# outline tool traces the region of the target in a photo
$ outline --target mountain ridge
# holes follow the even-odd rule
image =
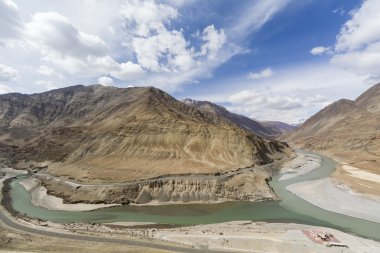
[[[278,122],[272,121],[261,122],[251,118],[228,111],[225,107],[208,101],[201,101],[195,100],[188,98],[181,100],[185,103],[193,106],[200,110],[209,112],[217,114],[223,117],[232,123],[245,128],[263,137],[271,139],[275,139],[285,132],[287,132],[287,130],[281,127]],[[281,122],[282,126],[286,125],[290,127],[288,124]]]
[[[215,114],[199,110],[181,102],[161,90],[151,87],[122,88],[99,86],[84,86],[79,85],[35,94],[10,94],[0,95],[0,154],[7,162],[12,161],[15,167],[48,166],[48,172],[58,176],[69,177],[84,181],[96,181],[135,180],[149,178],[167,174],[200,173],[224,172],[256,164],[268,163],[291,152],[284,143],[263,139]]]
[[[335,174],[337,179],[361,192],[378,195],[377,189],[380,189],[377,184],[368,181],[362,182],[343,169],[348,164],[361,170],[380,175],[380,84],[376,84],[354,100],[341,99],[327,106],[312,116],[302,125],[296,130],[286,136],[285,140],[293,145],[306,148],[325,153],[346,164],[339,166]],[[369,187],[359,186],[361,185],[366,185]]]

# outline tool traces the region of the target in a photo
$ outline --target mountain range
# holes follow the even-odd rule
[[[228,121],[234,124],[238,125],[251,131],[265,138],[274,139],[285,133],[292,131],[297,127],[283,122],[273,121],[263,121],[261,122],[257,120],[249,118],[245,116],[230,112],[222,106],[212,103],[208,101],[199,101],[187,98],[181,101],[187,104],[191,105],[202,111],[213,113],[218,115],[224,118]]]
[[[100,85],[90,86],[79,85],[31,95],[12,93],[0,95],[0,153],[3,163],[12,162],[12,166],[23,168],[47,167],[48,172],[58,176],[83,181],[120,181],[137,180],[173,174],[188,174],[224,172],[258,164],[268,163],[291,152],[286,143],[263,138],[233,122],[224,108],[218,107],[224,113],[214,113],[179,101],[161,90],[152,87],[128,88],[105,87]],[[240,117],[234,115],[235,119]]]

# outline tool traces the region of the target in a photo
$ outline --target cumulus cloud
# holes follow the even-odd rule
[[[118,64],[115,68],[115,70],[111,71],[111,75],[119,79],[124,80],[131,80],[140,77],[144,72],[144,71],[140,65],[132,63],[132,62],[129,61],[124,63]]]
[[[206,55],[210,59],[214,59],[216,56],[219,50],[222,48],[226,41],[226,36],[223,29],[219,30],[215,29],[214,25],[213,25],[206,27],[203,31],[202,36],[202,40],[206,42],[203,46],[202,44],[200,55]]]
[[[169,5],[161,3],[157,3],[153,0],[146,0],[142,1],[138,0],[133,0],[125,2],[121,10],[122,15],[127,21],[128,28],[132,29],[135,34],[142,37],[148,37],[156,33],[167,30],[165,26],[172,19],[176,18],[178,14],[176,9],[173,8]]]
[[[189,44],[181,31],[167,29],[167,25],[178,16],[177,10],[167,4],[157,3],[153,0],[140,1],[134,0],[124,3],[121,12],[126,21],[127,31],[128,35],[124,41],[124,45],[131,47],[136,56],[138,62],[143,68],[155,72],[183,71],[190,69],[194,63],[189,49],[188,48]]]
[[[105,76],[100,77],[98,79],[98,83],[105,86],[113,86],[114,84],[114,82],[112,78]]]
[[[251,72],[247,74],[247,78],[253,80],[257,80],[261,79],[268,78],[272,77],[274,73],[271,68],[267,68],[265,69],[264,69],[259,72]]]
[[[109,54],[109,49],[106,43],[100,37],[82,32],[71,23],[69,19],[55,12],[46,12],[42,13],[37,13],[32,16],[32,20],[25,25],[26,29],[25,32],[28,42],[36,49],[41,52],[44,61],[53,63],[72,74],[81,74],[86,76],[90,76],[100,74],[110,74],[115,77],[122,80],[130,80],[139,76],[143,71],[139,65],[131,62],[117,63]],[[50,67],[43,65],[37,70],[40,74],[51,77],[55,75],[59,77],[63,75],[57,73]]]
[[[214,25],[207,26],[203,31],[200,38],[203,42],[199,51],[196,51],[189,41],[184,35],[182,30],[170,29],[169,26],[170,22],[178,16],[178,11],[166,4],[158,3],[152,0],[145,1],[130,1],[126,3],[122,9],[122,15],[126,18],[129,36],[126,37],[125,46],[130,46],[135,54],[138,62],[143,68],[156,73],[171,73],[185,72],[198,67],[199,65],[207,60],[213,60],[226,42],[226,36],[223,29],[216,29]]]
[[[43,54],[44,60],[52,62],[61,66],[71,72],[77,72],[83,70],[78,68],[81,64],[86,65],[90,65],[94,62],[107,62],[100,58],[107,57],[107,44],[97,36],[85,33],[78,30],[66,17],[54,12],[41,12],[33,15],[32,20],[25,25],[25,33],[29,43]],[[74,64],[75,68],[71,68],[70,64]]]
[[[0,54],[10,56],[14,59],[23,59],[32,66],[41,66],[36,68],[23,66],[18,69],[28,83],[37,85],[37,89],[49,86],[41,77],[48,77],[54,84],[89,83],[100,76],[108,76],[116,82],[127,81],[137,85],[154,85],[169,91],[177,90],[181,85],[193,83],[200,79],[212,77],[213,71],[235,55],[248,52],[240,45],[246,36],[259,29],[289,2],[288,0],[274,0],[249,2],[241,9],[237,19],[223,28],[212,23],[205,23],[203,27],[190,27],[182,22],[182,8],[195,3],[196,1],[169,0],[165,1],[153,0],[103,1],[89,1],[77,2],[70,0],[44,5],[43,9],[37,2],[32,2],[25,8],[26,1],[17,1],[19,7],[11,0],[0,0],[0,26],[2,30],[0,37]],[[4,47],[3,39],[16,41],[13,52],[8,52]],[[25,87],[23,91],[30,89],[20,82],[17,87]],[[20,60],[13,60],[12,65],[19,64]],[[199,28],[198,37],[193,35]]]
[[[1,64],[0,65],[0,81],[4,81],[7,82],[13,80],[15,80],[19,78],[19,72],[15,69],[11,67]]]
[[[310,52],[313,55],[320,55],[331,52],[331,48],[329,47],[318,46],[313,48],[312,48]]]

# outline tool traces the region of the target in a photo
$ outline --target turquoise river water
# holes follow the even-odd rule
[[[305,175],[288,180],[278,181],[279,176],[274,177],[270,184],[278,196],[282,199],[281,201],[247,202],[229,202],[217,204],[185,204],[154,206],[124,206],[107,208],[83,212],[54,211],[32,205],[30,195],[19,183],[22,178],[16,180],[11,183],[11,190],[12,204],[14,209],[31,217],[61,222],[89,222],[100,223],[122,221],[145,222],[150,222],[187,225],[192,224],[206,224],[223,222],[235,220],[247,220],[271,222],[286,223],[295,223],[329,227],[379,241],[380,241],[380,223],[373,222],[323,210],[307,202],[291,193],[286,190],[286,186],[294,183],[327,177],[335,170],[336,162],[325,156],[318,154],[322,159],[321,167]]]

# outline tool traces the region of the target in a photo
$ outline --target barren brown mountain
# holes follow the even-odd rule
[[[213,103],[208,101],[199,101],[191,99],[184,99],[183,102],[189,105],[195,106],[199,110],[216,114],[221,117],[230,122],[236,124],[253,132],[263,137],[267,138],[274,139],[278,137],[282,134],[291,131],[295,129],[295,127],[282,122],[272,121],[267,121],[261,122],[257,120],[249,118],[245,116],[230,112],[222,106]]]
[[[354,101],[342,99],[328,106],[310,118],[298,129],[287,137],[287,140],[299,146],[303,146],[307,148],[325,152],[332,155],[339,160],[350,164],[341,165],[335,174],[336,178],[348,184],[361,191],[379,195],[379,182],[376,174],[380,174],[380,84],[377,84],[365,92]]]
[[[19,167],[26,167],[47,165],[49,173],[84,181],[120,181],[150,178],[170,174],[205,173],[223,172],[257,164],[267,163],[281,156],[288,151],[286,144],[263,139],[215,114],[203,111],[179,101],[162,91],[151,87],[143,88],[121,88],[98,86],[83,86],[79,85],[38,94],[27,95],[15,93],[0,95],[0,154],[4,162],[12,162]]]

